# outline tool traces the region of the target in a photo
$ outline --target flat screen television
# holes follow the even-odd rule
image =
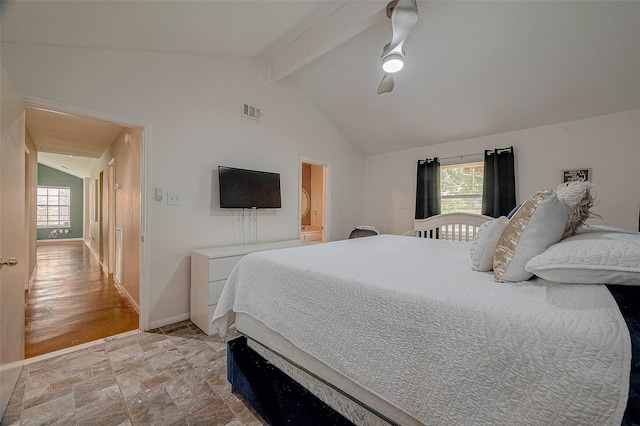
[[[221,208],[281,208],[280,174],[276,173],[252,170],[241,169],[224,166],[218,166],[219,173],[220,205]]]

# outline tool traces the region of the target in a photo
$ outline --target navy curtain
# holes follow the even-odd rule
[[[514,154],[513,146],[508,148],[491,150],[485,150],[484,155],[484,176],[483,181],[482,214],[494,217],[506,216],[516,206],[515,187]]]
[[[440,164],[438,158],[422,160],[418,161],[417,170],[416,202],[415,219],[423,219],[441,213],[440,200]]]

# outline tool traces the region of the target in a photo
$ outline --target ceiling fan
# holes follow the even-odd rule
[[[404,64],[404,53],[403,46],[404,42],[416,23],[418,18],[418,10],[416,0],[393,0],[387,5],[386,12],[392,23],[392,40],[383,47],[382,59],[384,75],[382,80],[378,87],[377,92],[379,94],[390,92],[393,90],[394,86],[393,74],[401,70]]]

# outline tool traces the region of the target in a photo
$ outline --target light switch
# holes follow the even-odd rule
[[[155,201],[159,201],[158,202],[162,201],[163,197],[163,192],[162,188],[156,187],[155,190],[155,196],[154,194]]]

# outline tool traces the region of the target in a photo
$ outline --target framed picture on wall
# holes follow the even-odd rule
[[[571,181],[575,181],[582,180],[589,181],[591,177],[591,168],[586,168],[584,169],[576,169],[564,170],[562,171],[563,175],[563,183]]]

